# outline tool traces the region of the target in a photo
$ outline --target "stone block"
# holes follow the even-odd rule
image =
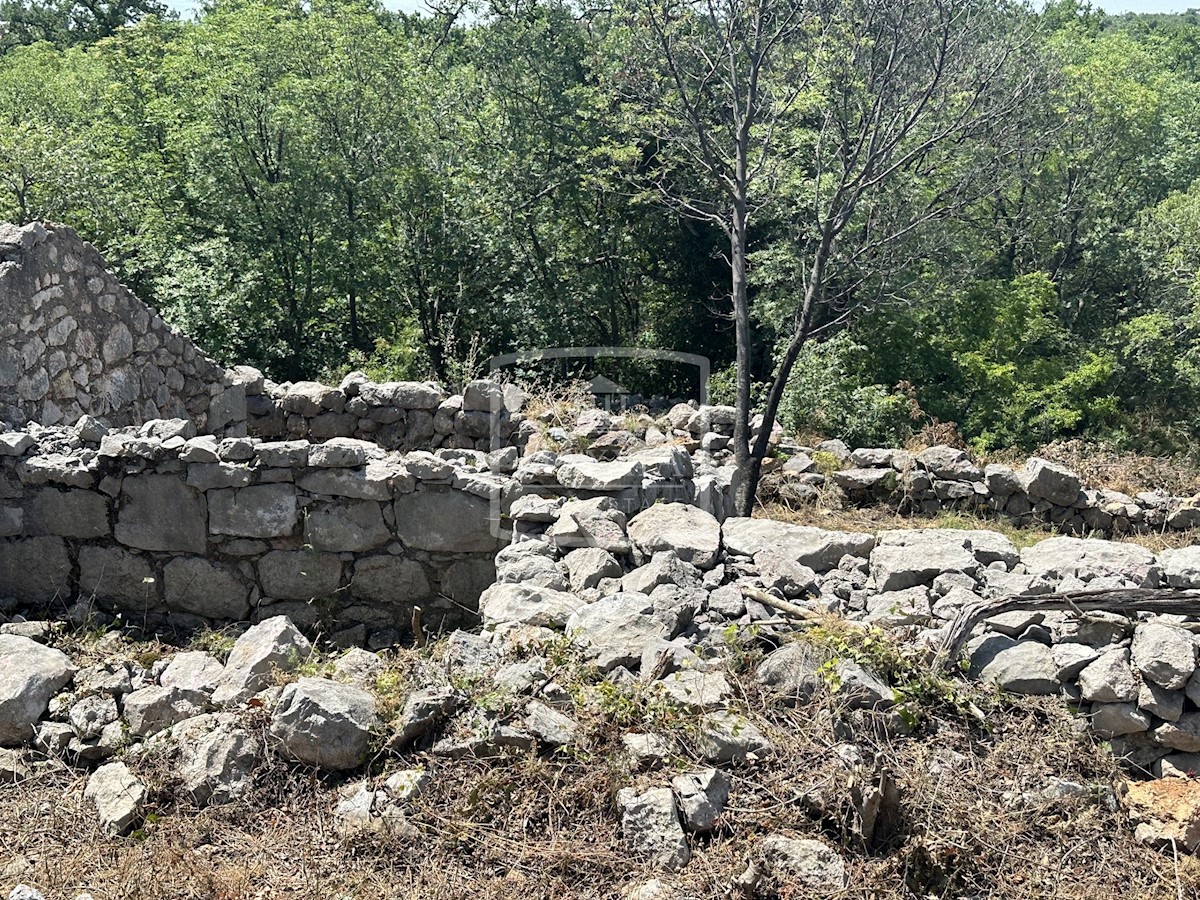
[[[418,562],[386,555],[377,555],[356,560],[350,587],[352,596],[357,600],[375,603],[410,604],[424,599],[430,595],[430,586],[423,570]]]
[[[499,513],[488,501],[456,491],[427,490],[401,496],[395,500],[396,533],[408,548],[438,552],[496,552],[503,543],[493,534],[493,526],[498,524],[494,518]]]
[[[108,504],[107,498],[100,494],[81,490],[59,491],[51,487],[33,492],[26,514],[26,532],[31,535],[54,535],[77,538],[94,538],[107,536],[110,532]]]
[[[178,476],[150,474],[128,477],[123,480],[115,531],[115,538],[124,545],[142,550],[169,551],[202,554],[206,552],[208,507],[203,495],[187,487]]]
[[[340,585],[342,570],[342,560],[335,554],[304,551],[273,551],[264,555],[258,562],[258,574],[264,596],[280,600],[306,600],[326,597],[334,593]]]
[[[249,611],[250,587],[235,568],[200,558],[177,558],[168,562],[164,568],[164,595],[166,603],[170,608],[212,619],[244,619]]]
[[[65,541],[57,537],[36,537],[28,539],[0,541],[0,597],[14,597],[25,603],[47,603],[55,599],[67,600],[71,593],[71,565]]]
[[[152,565],[146,558],[138,554],[118,548],[83,546],[79,550],[80,596],[109,602],[123,609],[143,611],[158,605],[158,590]]]
[[[309,507],[305,525],[305,541],[318,551],[349,552],[360,552],[380,547],[393,536],[383,520],[381,505],[377,502],[365,500],[338,499],[316,503]]]
[[[210,520],[208,525],[212,533],[244,537],[269,538],[290,536],[294,530],[298,517],[295,488],[291,484],[277,483],[232,490],[216,490],[209,493]]]

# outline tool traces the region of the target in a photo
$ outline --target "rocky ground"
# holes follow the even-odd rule
[[[968,678],[936,672],[929,651],[965,605],[987,596],[1192,584],[1200,569],[1189,550],[1155,555],[1136,545],[1058,537],[1021,550],[989,531],[832,532],[757,519],[717,521],[694,507],[659,503],[630,520],[598,499],[563,505],[545,536],[500,551],[497,582],[480,601],[483,630],[438,636],[419,648],[326,650],[281,617],[172,645],[130,629],[76,629],[16,615],[0,631],[0,811],[0,887],[18,897],[462,897],[1164,897],[1193,896],[1200,887],[1200,809],[1193,775],[1200,751],[1195,622],[1187,617],[1018,611],[989,619],[966,646]]]

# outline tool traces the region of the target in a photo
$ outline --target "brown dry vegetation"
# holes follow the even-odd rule
[[[695,718],[646,692],[602,687],[568,655],[553,649],[554,677],[573,692],[586,738],[574,753],[511,753],[494,758],[449,760],[422,752],[374,758],[365,774],[376,779],[397,768],[425,765],[433,788],[409,812],[420,841],[383,837],[344,839],[332,814],[338,785],[362,777],[323,777],[271,754],[264,764],[253,796],[237,804],[198,811],[174,790],[169,759],[157,758],[130,763],[152,789],[152,813],[132,837],[106,837],[82,797],[85,774],[47,760],[30,781],[0,787],[0,892],[21,881],[37,885],[53,900],[88,890],[98,900],[303,898],[609,898],[656,873],[622,847],[614,797],[621,786],[662,786],[676,772],[701,764],[689,748]],[[665,877],[675,898],[722,898],[754,852],[755,838],[770,833],[818,837],[837,844],[849,864],[848,898],[1119,898],[1176,899],[1200,892],[1200,863],[1141,847],[1114,802],[1121,779],[1113,760],[1058,698],[1013,699],[955,682],[941,682],[907,661],[901,674],[920,726],[914,737],[888,736],[881,716],[846,710],[827,695],[793,710],[758,693],[751,676],[759,647],[734,647],[736,702],[769,735],[777,750],[769,759],[733,769],[734,789],[719,833],[693,841],[694,858],[682,874]],[[849,798],[853,782],[872,779],[879,767],[894,773],[902,790],[899,831],[869,850],[859,841]],[[679,755],[658,771],[634,772],[619,748],[622,731],[652,728],[675,736]],[[438,658],[437,647],[397,653],[380,687],[397,692]],[[1087,785],[1088,797],[1059,803],[1035,797],[1053,776]],[[831,748],[852,741],[876,764],[850,772]],[[811,895],[793,884],[766,884],[757,896],[792,900]],[[475,702],[503,709],[506,703],[483,684],[473,687]],[[898,650],[876,644],[862,649],[896,663]],[[985,724],[960,712],[969,702],[986,711]],[[265,736],[267,714],[258,709],[251,718]],[[826,646],[846,639],[827,623]],[[950,770],[931,774],[935,761]]]

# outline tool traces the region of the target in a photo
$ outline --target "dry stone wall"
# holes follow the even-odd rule
[[[487,455],[471,449],[392,453],[368,442],[340,437],[320,443],[200,435],[188,420],[159,420],[114,431],[87,417],[75,427],[39,427],[0,435],[0,597],[18,605],[49,607],[80,621],[98,609],[136,623],[184,629],[284,615],[306,628],[345,633],[346,641],[386,646],[409,635],[415,606],[421,606],[423,626],[432,631],[476,624],[479,594],[495,580],[494,554],[513,536],[545,532],[549,515],[576,497],[635,511],[660,499],[696,499],[688,457],[677,449],[614,463],[545,454],[521,460],[513,447]]]
[[[188,418],[203,432],[224,435],[245,433],[245,392],[234,375],[209,359],[184,336],[173,330],[108,272],[98,252],[67,226],[34,223],[20,228],[0,222],[0,421],[16,428],[30,421],[45,425],[73,424],[85,415],[102,418],[112,425],[138,424],[163,417]]]

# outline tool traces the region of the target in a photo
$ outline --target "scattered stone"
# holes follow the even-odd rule
[[[123,762],[114,762],[99,767],[89,778],[83,796],[95,804],[103,828],[109,833],[119,835],[127,832],[140,815],[146,796],[146,789]]]
[[[759,664],[756,675],[759,684],[790,703],[805,702],[825,684],[821,671],[825,660],[824,655],[805,642],[798,640],[787,644],[774,651]]]
[[[525,729],[545,743],[556,747],[573,745],[576,741],[579,725],[575,720],[539,701],[533,700],[526,707]]]
[[[150,686],[130,693],[124,700],[124,714],[131,736],[142,737],[161,730],[182,721],[202,714],[208,706],[208,696],[200,691],[179,687]]]
[[[621,811],[621,828],[626,842],[635,853],[649,857],[654,864],[670,871],[682,869],[690,859],[690,851],[679,820],[672,791],[668,788],[652,789],[640,794],[631,788],[623,788],[618,792],[617,801]]]
[[[76,668],[65,654],[24,637],[13,635],[0,635],[0,746],[12,746],[27,743],[34,738],[36,724],[46,711],[51,697],[65,686],[74,675]]]
[[[1103,654],[1079,673],[1079,686],[1083,699],[1094,702],[1109,703],[1124,703],[1136,700],[1138,693],[1137,681],[1129,664],[1129,651],[1125,649],[1116,649]]]
[[[678,775],[672,779],[672,786],[677,796],[685,827],[688,831],[708,832],[713,830],[728,801],[731,788],[731,780],[727,774],[713,767],[698,772]]]
[[[378,729],[380,721],[376,713],[374,697],[360,688],[320,678],[307,677],[285,687],[272,718],[271,730],[289,754],[300,762],[331,770],[354,769],[364,758],[372,732]]]
[[[835,849],[820,841],[809,839],[795,839],[777,835],[769,835],[759,841],[758,847],[772,874],[782,883],[792,883],[825,894],[839,893],[846,888],[847,881],[845,862]]]
[[[772,752],[772,745],[757,727],[744,716],[728,711],[716,711],[701,716],[697,724],[697,734],[695,740],[695,748],[706,761],[718,765],[743,762]]]
[[[219,706],[242,702],[267,686],[275,671],[292,672],[311,655],[312,646],[286,616],[276,616],[265,620],[247,630],[237,641],[231,651],[212,697],[213,702]]]
[[[717,562],[721,543],[721,525],[714,516],[694,506],[681,503],[654,504],[632,518],[628,524],[628,534],[635,547],[648,557],[662,550],[672,550],[678,558],[703,570],[711,569]]]
[[[1132,665],[1143,677],[1168,690],[1182,690],[1196,669],[1196,645],[1190,633],[1182,629],[1156,623],[1142,623],[1136,627],[1130,651]]]

